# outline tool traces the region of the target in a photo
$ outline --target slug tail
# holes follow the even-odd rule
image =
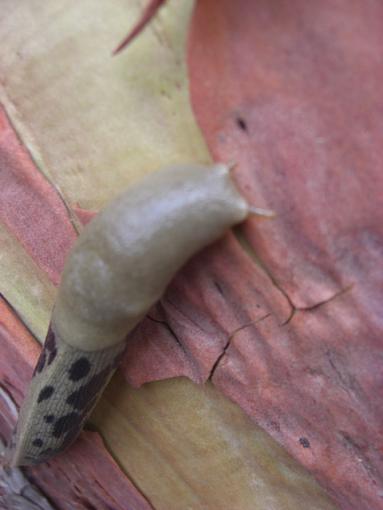
[[[11,466],[29,465],[47,461],[51,457],[63,451],[75,440],[105,387],[114,373],[125,347],[125,341],[109,348],[97,351],[83,351],[73,347],[55,334],[54,326],[50,325],[42,352],[36,366],[28,393],[21,408],[18,422],[7,457]]]

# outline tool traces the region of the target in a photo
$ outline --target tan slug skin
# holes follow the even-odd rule
[[[175,274],[193,254],[220,237],[232,226],[243,221],[249,215],[249,207],[232,182],[228,167],[222,163],[209,167],[192,165],[167,168],[150,175],[117,197],[84,228],[67,259],[52,316],[50,328],[29,389],[21,409],[18,423],[9,450],[9,460],[12,465],[35,464],[46,460],[65,449],[77,436],[105,386],[114,372],[125,345],[126,336],[160,297]]]

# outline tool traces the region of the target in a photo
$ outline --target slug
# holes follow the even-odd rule
[[[222,236],[228,228],[245,220],[251,212],[268,216],[271,212],[250,207],[232,182],[229,166],[217,164],[211,167],[191,165],[167,168],[146,177],[116,198],[86,226],[77,240],[66,261],[44,346],[35,368],[31,384],[21,408],[17,424],[7,457],[11,466],[35,464],[45,461],[62,451],[74,441],[116,368],[124,350],[127,335],[160,297],[175,274],[193,254]]]

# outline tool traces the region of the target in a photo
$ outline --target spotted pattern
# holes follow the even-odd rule
[[[69,370],[69,379],[72,381],[78,381],[82,379],[87,376],[90,371],[91,367],[91,365],[89,361],[86,357],[81,357],[72,364]]]
[[[52,433],[53,436],[59,438],[71,429],[75,427],[81,420],[81,416],[75,412],[71,412],[61,417],[55,422]]]
[[[54,387],[52,386],[45,386],[40,392],[37,401],[39,403],[51,397],[54,392]]]
[[[52,363],[55,358],[57,354],[57,349],[55,335],[51,326],[50,326],[48,330],[48,331],[44,347],[48,352],[48,356],[47,365],[48,366]]]
[[[77,437],[83,425],[97,401],[102,390],[121,359],[124,346],[120,344],[104,351],[82,352],[61,340],[50,327],[47,336],[46,341],[35,372],[43,372],[42,377],[35,380],[34,405],[33,414],[27,414],[28,422],[21,420],[22,427],[19,432],[16,446],[21,445],[17,453],[20,464],[34,464],[45,461],[66,449]],[[43,373],[50,364],[49,370]]]
[[[74,409],[81,410],[87,407],[94,397],[96,397],[103,386],[107,377],[111,371],[111,366],[108,366],[95,375],[89,380],[90,381],[79,388],[79,389],[71,393],[68,397],[66,402],[74,408]]]
[[[46,353],[44,349],[43,349],[40,355],[34,371],[33,376],[34,376],[39,373],[41,373],[45,365],[46,357]]]
[[[51,326],[49,327],[45,342],[39,358],[33,373],[33,377],[38,374],[39,374],[43,371],[45,367],[50,365],[56,357],[57,353],[57,349],[55,335]]]
[[[47,459],[53,455],[59,453],[72,443],[80,431],[83,423],[98,399],[99,394],[110,374],[116,367],[121,357],[121,353],[112,359],[108,365],[90,378],[86,383],[79,386],[75,386],[76,389],[70,393],[65,402],[73,409],[62,416],[57,417],[53,414],[48,414],[44,416],[44,421],[51,425],[51,437],[61,440],[59,444],[56,448],[49,447],[40,451],[38,457],[41,461]],[[92,364],[87,357],[83,356],[73,362],[68,371],[68,379],[74,386],[79,381],[87,377],[92,368]],[[44,387],[40,392],[38,398],[38,404],[50,398],[55,391],[54,387],[50,385]],[[39,437],[32,440],[32,445],[37,448],[43,447],[44,443]],[[30,460],[32,463],[33,456],[31,456]]]

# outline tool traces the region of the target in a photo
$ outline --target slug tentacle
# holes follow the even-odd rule
[[[51,325],[29,390],[21,410],[11,457],[12,465],[37,463],[46,460],[66,447],[74,440],[116,367],[117,361],[124,349],[126,336],[146,314],[149,309],[160,297],[175,274],[193,254],[219,238],[232,226],[243,221],[250,214],[250,208],[232,182],[228,166],[219,163],[211,167],[197,166],[171,167],[148,176],[115,199],[86,226],[76,242],[66,262],[51,320]]]

